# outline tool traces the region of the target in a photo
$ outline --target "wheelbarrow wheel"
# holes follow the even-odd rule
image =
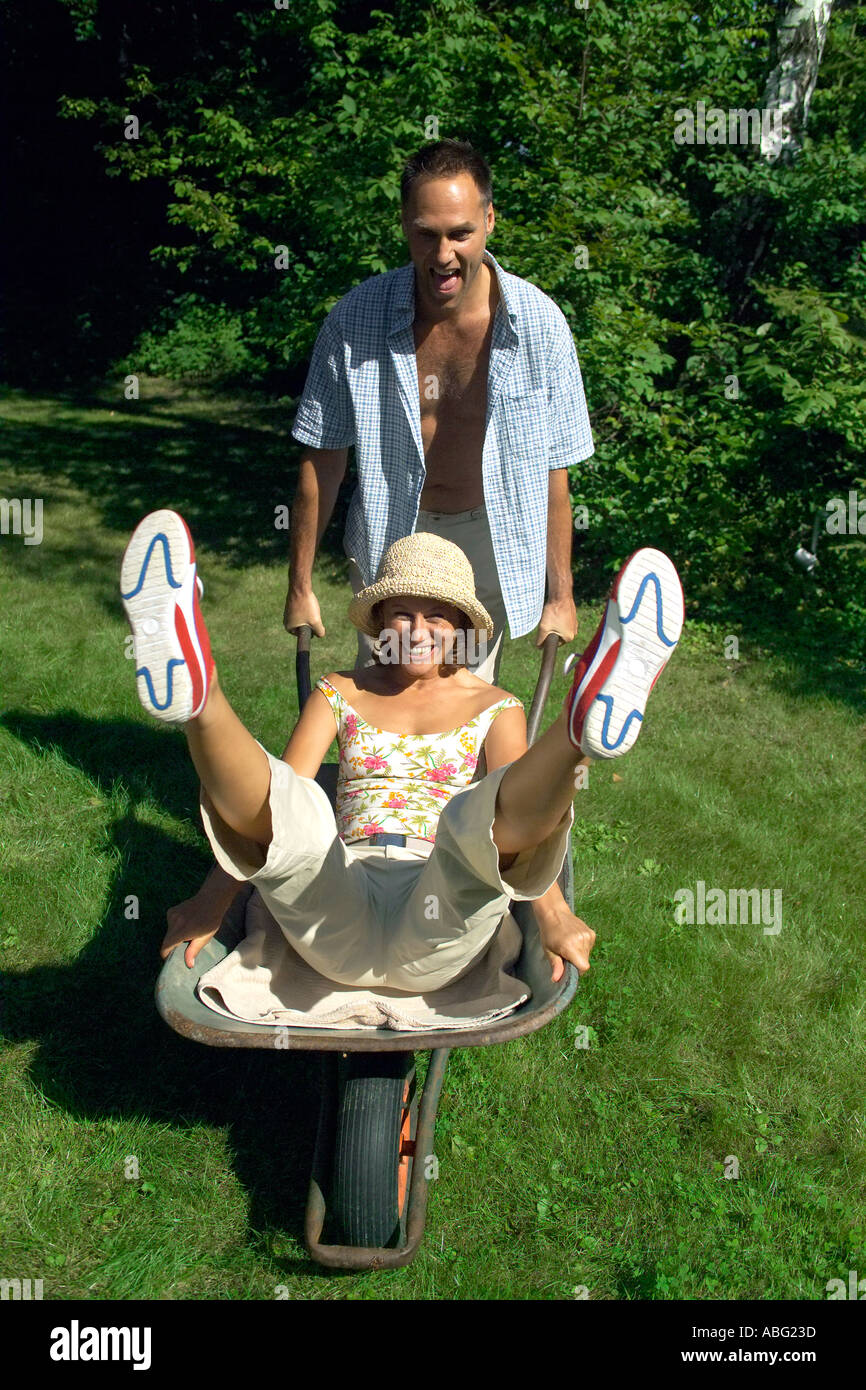
[[[399,1243],[405,1210],[415,1117],[414,1054],[396,1053],[354,1053],[341,1060],[329,1210],[334,1222],[337,1243],[366,1247],[389,1247]]]

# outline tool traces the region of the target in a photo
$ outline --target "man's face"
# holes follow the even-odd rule
[[[415,185],[402,217],[402,224],[416,274],[416,283],[423,307],[439,316],[464,304],[481,266],[487,238],[494,226],[494,213],[492,203],[485,211],[477,184],[468,172],[448,177],[423,179]]]

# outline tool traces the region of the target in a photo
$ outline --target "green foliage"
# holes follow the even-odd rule
[[[134,352],[119,366],[126,372],[137,371],[172,378],[205,378],[211,381],[239,377],[256,365],[253,353],[245,343],[241,318],[223,305],[209,303],[193,293],[180,297],[172,307],[164,313],[155,327],[141,335]]]
[[[805,589],[791,556],[809,538],[814,511],[856,485],[866,441],[866,157],[862,144],[864,36],[853,6],[835,9],[803,148],[792,164],[768,166],[753,147],[677,145],[674,112],[702,100],[725,109],[757,107],[774,60],[779,6],[767,0],[700,0],[683,7],[663,0],[622,7],[595,0],[587,11],[545,0],[502,6],[479,0],[444,0],[359,13],[335,0],[297,0],[287,10],[241,4],[196,39],[208,62],[131,64],[123,99],[78,96],[65,102],[66,115],[100,120],[108,174],[161,182],[169,194],[166,234],[151,254],[188,284],[169,321],[146,334],[134,351],[170,374],[211,372],[274,387],[288,368],[300,374],[324,315],[353,284],[406,261],[397,186],[402,161],[433,133],[471,138],[492,163],[498,217],[491,248],[506,268],[538,284],[561,306],[575,332],[597,447],[593,461],[573,470],[573,500],[589,507],[590,526],[580,537],[579,581],[592,588],[639,540],[672,551],[682,568],[690,613],[720,619],[733,610],[765,619],[793,605],[811,635],[851,645],[855,660],[865,658],[866,541],[822,542],[819,571]],[[139,139],[123,138],[124,116],[139,115]],[[288,269],[276,267],[280,246],[287,247]]]

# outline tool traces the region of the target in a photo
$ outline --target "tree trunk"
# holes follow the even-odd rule
[[[800,149],[832,12],[833,0],[792,0],[778,26],[775,64],[764,89],[763,110],[774,113],[772,124],[762,119],[760,155],[768,164],[790,164]],[[775,228],[775,215],[771,200],[761,193],[743,198],[736,219],[732,244],[742,248],[729,267],[723,283],[735,302],[733,318],[742,322],[752,298],[749,283],[765,256]]]
[[[806,125],[809,108],[817,79],[833,6],[833,0],[794,0],[779,23],[777,39],[778,62],[770,75],[764,91],[763,108],[778,113],[773,129],[762,126],[761,156],[771,164],[777,161],[790,162],[801,148],[801,137]]]

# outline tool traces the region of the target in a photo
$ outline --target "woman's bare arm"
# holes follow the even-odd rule
[[[493,720],[488,730],[483,746],[485,754],[488,774],[503,765],[518,759],[527,750],[526,717],[522,708],[516,706],[501,711]]]
[[[160,949],[160,954],[164,960],[179,944],[188,943],[184,956],[186,965],[191,968],[199,951],[217,932],[226,913],[240,892],[252,893],[251,884],[236,880],[218,865],[214,863],[198,891],[193,897],[169,908],[167,912],[168,929]]]
[[[314,779],[336,737],[337,731],[335,719],[330,704],[321,690],[313,689],[303,709],[282,755],[282,760],[289,764],[298,775]]]

